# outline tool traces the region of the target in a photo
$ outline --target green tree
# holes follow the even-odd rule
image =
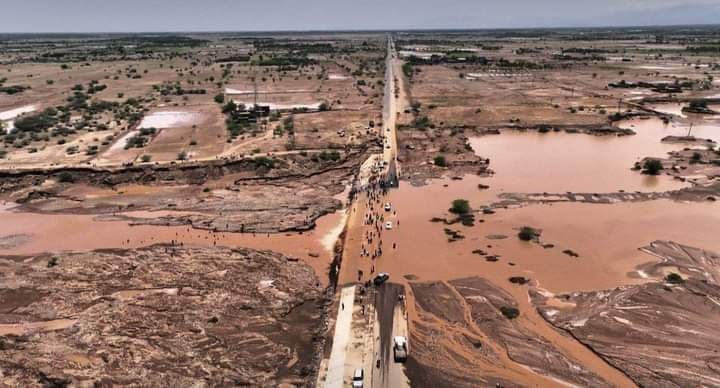
[[[468,201],[464,199],[457,199],[452,201],[452,203],[451,207],[449,211],[455,214],[461,215],[468,214],[471,210],[470,206]]]

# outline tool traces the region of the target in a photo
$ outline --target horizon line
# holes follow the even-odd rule
[[[224,34],[233,33],[237,34],[280,33],[361,33],[365,32],[376,33],[411,32],[455,32],[478,31],[502,31],[535,30],[602,29],[645,28],[700,27],[720,27],[720,23],[703,23],[693,24],[681,23],[679,24],[657,24],[621,25],[581,26],[577,25],[555,26],[498,27],[450,27],[428,28],[393,28],[347,29],[306,29],[230,30],[179,30],[115,31],[72,31],[62,32],[56,31],[34,32],[22,32],[14,31],[4,32],[0,31],[0,35],[110,35],[129,34],[133,35],[144,34]]]

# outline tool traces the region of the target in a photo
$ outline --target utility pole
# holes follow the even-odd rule
[[[693,125],[692,121],[690,124],[690,126],[688,132],[687,137],[690,137]]]

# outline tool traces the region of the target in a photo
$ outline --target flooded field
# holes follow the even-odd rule
[[[646,157],[665,157],[669,151],[682,149],[684,145],[663,143],[660,139],[671,135],[682,136],[687,135],[688,127],[680,124],[664,124],[658,119],[628,121],[622,125],[635,131],[636,135],[619,137],[593,136],[560,132],[554,133],[521,132],[507,131],[499,135],[491,135],[471,139],[470,144],[478,155],[490,159],[490,167],[496,175],[486,181],[492,192],[547,192],[551,193],[580,192],[588,193],[626,191],[665,191],[679,189],[687,185],[666,176],[647,176],[631,170],[635,163]],[[693,136],[705,139],[720,140],[720,126],[711,124],[693,126]]]
[[[389,250],[378,261],[378,270],[392,273],[395,281],[403,281],[404,275],[413,275],[422,280],[447,280],[479,274],[501,286],[511,286],[507,279],[512,276],[525,276],[538,281],[541,286],[555,292],[611,288],[639,281],[636,276],[630,276],[636,266],[654,259],[637,249],[656,239],[667,239],[720,251],[720,241],[716,237],[716,229],[720,222],[720,205],[712,203],[682,203],[663,200],[638,203],[600,204],[583,204],[575,203],[527,206],[522,208],[501,210],[491,215],[479,215],[475,226],[467,227],[457,224],[449,226],[430,221],[434,217],[452,217],[447,211],[453,199],[466,198],[474,208],[491,201],[493,196],[477,190],[477,184],[488,180],[467,176],[463,181],[442,180],[425,187],[403,186],[388,197],[397,212],[400,225],[384,235],[383,245],[397,244],[398,250]],[[531,226],[541,230],[540,242],[553,245],[552,249],[519,240],[516,235],[522,226]],[[455,242],[449,242],[444,228],[459,231],[465,238]],[[497,256],[499,260],[492,262],[473,252],[478,249]],[[568,248],[580,256],[572,257],[562,252]]]
[[[263,250],[272,250],[301,259],[311,265],[323,284],[327,284],[327,275],[329,264],[332,260],[334,244],[342,230],[344,215],[342,210],[319,219],[314,230],[302,233],[272,234],[229,233],[215,232],[178,226],[131,225],[123,221],[103,221],[92,215],[42,214],[20,212],[13,210],[13,205],[5,204],[0,210],[3,221],[0,225],[0,238],[3,242],[2,253],[6,255],[25,255],[49,252],[72,251],[81,251],[110,248],[135,248],[155,244],[175,244],[187,247],[206,246],[246,247]],[[162,217],[169,212],[143,212],[142,217]],[[140,216],[137,212],[121,213],[130,216]]]

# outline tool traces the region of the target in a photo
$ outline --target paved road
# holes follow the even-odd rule
[[[355,290],[355,286],[351,286],[342,288],[340,299],[340,305],[335,326],[332,350],[328,364],[325,387],[330,388],[340,388],[345,386],[344,381],[346,366],[346,356],[351,337],[351,328],[354,304]]]
[[[403,364],[394,363],[392,350],[393,336],[398,335],[407,336],[407,324],[404,306],[399,295],[404,295],[404,288],[400,285],[388,283],[380,287],[373,287],[365,304],[352,314],[353,302],[349,287],[342,288],[339,304],[345,308],[339,308],[330,358],[327,363],[327,373],[319,376],[319,382],[326,387],[338,387],[350,384],[352,373],[356,368],[363,368],[365,372],[365,387],[379,388],[388,387],[398,388],[409,387],[409,383],[405,375]],[[385,87],[383,105],[383,152],[372,156],[361,166],[358,178],[357,189],[370,185],[373,178],[390,177],[397,185],[397,147],[396,122],[398,111],[398,71],[402,64],[397,58],[394,43],[388,36],[388,50],[386,62]],[[343,260],[343,271],[352,275],[345,279],[354,279],[359,270],[358,263],[367,263],[368,257],[359,258],[360,243],[356,240],[358,247],[347,242]],[[373,228],[364,224],[364,218],[359,214],[349,218],[352,223],[349,227],[355,230],[365,231]],[[363,191],[359,190],[360,196],[357,203],[361,204],[368,199]],[[360,286],[352,287],[353,295]]]

